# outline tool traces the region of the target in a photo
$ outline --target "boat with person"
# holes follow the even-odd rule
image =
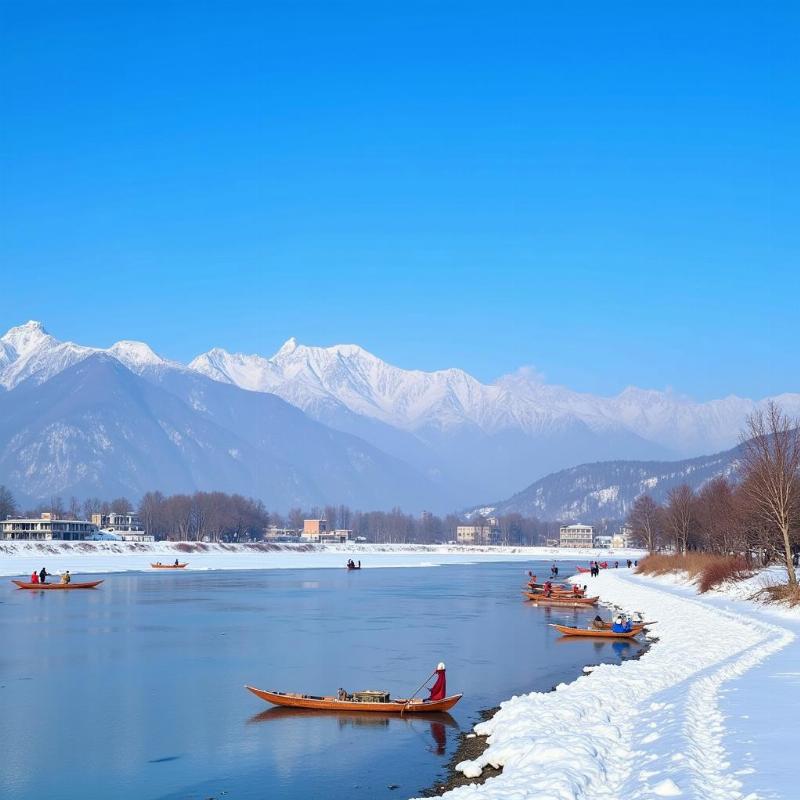
[[[541,594],[537,594],[527,591],[523,593],[529,601],[536,605],[559,607],[566,607],[579,608],[597,605],[600,596],[586,598],[574,597],[546,597]]]
[[[388,692],[369,691],[355,692],[342,699],[332,696],[319,696],[263,690],[245,684],[246,689],[264,701],[280,706],[298,709],[353,712],[404,713],[432,713],[445,712],[453,708],[464,695],[458,694],[446,697],[440,700],[406,699],[390,699]]]
[[[104,581],[100,580],[87,582],[75,582],[65,583],[61,582],[47,583],[33,583],[26,581],[16,580],[12,580],[12,583],[16,584],[19,589],[36,590],[62,590],[85,589],[94,589]]]
[[[599,638],[629,639],[634,637],[643,631],[643,626],[640,625],[632,627],[630,631],[616,632],[608,628],[601,629],[595,628],[580,628],[551,623],[552,627],[564,636],[575,636]]]
[[[188,562],[180,563],[166,564],[162,564],[160,561],[155,563],[151,563],[151,567],[155,569],[182,569],[188,567]]]

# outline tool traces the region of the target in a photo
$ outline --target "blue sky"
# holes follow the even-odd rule
[[[459,365],[485,381],[531,363],[550,381],[608,394],[630,385],[675,389],[701,398],[798,390],[798,59],[793,41],[799,15],[791,3],[616,4],[488,3],[59,3],[0,3],[0,328],[38,317],[55,336],[102,346],[121,338],[145,339],[162,354],[184,360],[213,346],[269,354],[291,335],[310,345],[355,341],[400,366],[430,369]]]

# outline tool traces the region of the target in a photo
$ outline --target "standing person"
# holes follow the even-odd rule
[[[39,573],[39,577],[40,583],[46,583],[46,579],[49,573],[48,574],[46,570],[43,566]]]
[[[39,582],[39,577],[36,571],[34,570],[31,575],[30,582],[33,584],[38,584]]]
[[[619,562],[617,561],[615,561],[614,564],[615,569],[619,567]]]
[[[627,568],[630,569],[632,564],[631,560],[629,559],[627,559]]]
[[[434,685],[431,687],[429,696],[426,700],[430,701],[439,701],[445,699],[446,695],[446,679],[445,666],[444,662],[440,662],[437,666],[436,671],[437,676]]]
[[[554,565],[554,576],[557,577],[558,577],[559,573],[559,567],[556,565]]]
[[[69,584],[71,580],[71,576],[70,575],[69,570],[65,570],[61,577],[61,583],[64,584]]]

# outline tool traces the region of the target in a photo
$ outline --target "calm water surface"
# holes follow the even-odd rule
[[[631,656],[629,644],[558,639],[547,622],[587,623],[589,612],[539,609],[522,602],[523,569],[520,563],[493,563],[432,568],[366,569],[354,573],[331,569],[111,575],[98,590],[66,593],[0,590],[2,645],[0,652],[0,798],[117,798],[121,800],[344,798],[410,797],[434,782],[457,746],[459,733],[475,723],[479,712],[517,693],[547,689],[578,674],[583,665]],[[424,719],[357,715],[306,714],[271,708],[242,689],[243,684],[316,694],[333,694],[338,689],[380,688],[407,697],[441,659],[448,663],[448,692],[466,695],[451,713]],[[544,575],[550,565],[525,564]]]

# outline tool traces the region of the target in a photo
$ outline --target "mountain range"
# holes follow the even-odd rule
[[[670,490],[684,483],[697,490],[713,479],[722,476],[735,479],[741,464],[741,445],[716,454],[675,461],[611,461],[582,464],[545,476],[508,499],[474,510],[484,515],[518,513],[543,519],[569,522],[606,520],[622,520],[627,516],[636,498],[645,492],[661,503],[666,502]]]
[[[733,445],[747,415],[765,401],[733,396],[701,403],[673,392],[629,388],[613,397],[597,396],[546,383],[534,370],[525,368],[486,385],[458,368],[429,372],[397,368],[354,344],[310,348],[290,338],[273,356],[247,355],[214,348],[185,365],[159,356],[146,343],[122,341],[106,349],[59,341],[33,320],[0,336],[0,479],[23,497],[124,493],[134,497],[153,487],[166,491],[214,488],[236,490],[262,498],[273,508],[343,501],[363,508],[399,505],[411,510],[443,510],[475,504],[476,499],[506,496],[551,473],[588,461],[679,459]],[[785,394],[774,398],[790,415],[800,413],[800,394]]]

